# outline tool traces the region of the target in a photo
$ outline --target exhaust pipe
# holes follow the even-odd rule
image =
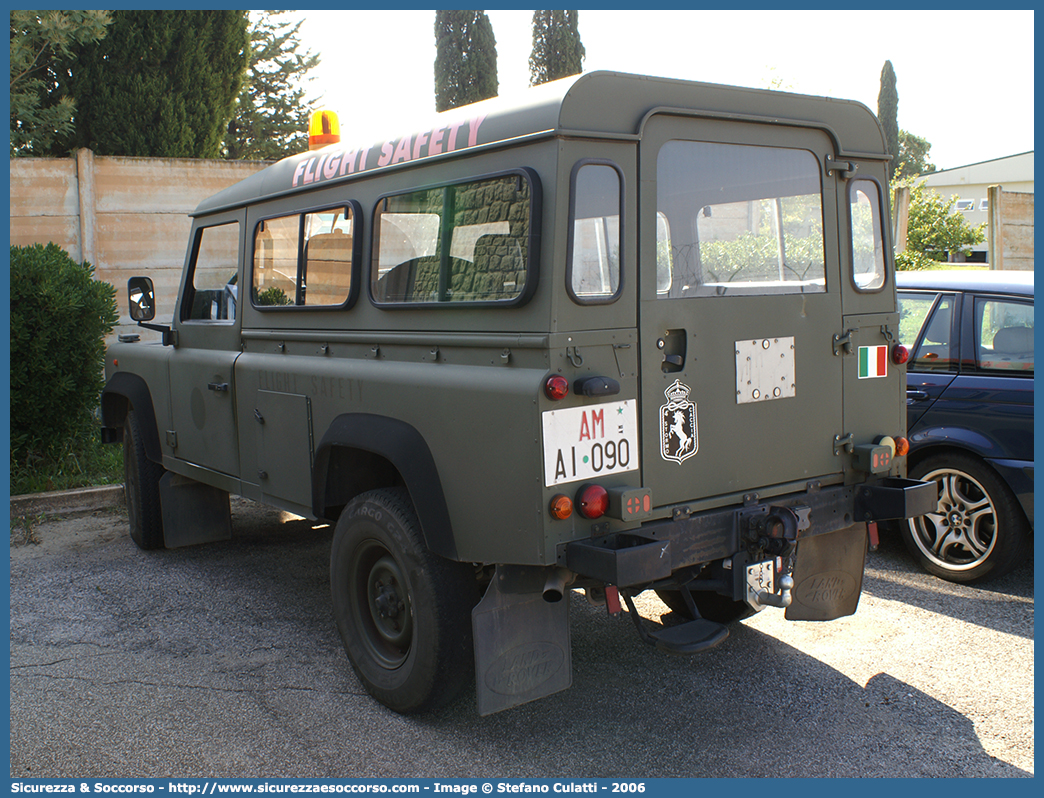
[[[545,602],[552,603],[556,603],[562,600],[567,585],[571,583],[575,577],[573,573],[564,567],[558,566],[552,569],[548,576],[543,589],[542,595]]]

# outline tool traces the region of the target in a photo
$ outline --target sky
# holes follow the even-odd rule
[[[1034,149],[1034,11],[768,11],[673,11],[579,10],[579,30],[586,50],[585,71],[611,70],[760,88],[778,87],[788,91],[857,100],[876,112],[882,65],[890,59],[897,77],[899,127],[931,142],[929,160],[942,170],[1024,152]],[[321,56],[308,95],[321,97],[320,105],[339,113],[343,141],[370,143],[369,131],[400,135],[434,113],[434,10],[376,11],[302,11],[301,45]],[[528,86],[532,11],[488,10],[497,42],[500,96],[523,90]]]

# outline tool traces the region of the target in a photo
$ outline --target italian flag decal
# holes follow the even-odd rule
[[[859,368],[858,379],[887,377],[888,346],[881,346],[862,346],[858,348]]]

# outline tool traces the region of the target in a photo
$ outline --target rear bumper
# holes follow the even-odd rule
[[[669,578],[678,569],[725,559],[743,550],[764,548],[767,520],[781,519],[784,525],[794,525],[786,534],[787,539],[796,542],[848,528],[857,523],[912,518],[935,510],[938,500],[937,485],[932,482],[895,478],[886,478],[871,484],[822,488],[775,498],[771,502],[753,503],[687,515],[684,508],[676,510],[673,518],[650,522],[633,531],[571,542],[565,545],[565,566],[579,575],[621,587],[644,585]]]

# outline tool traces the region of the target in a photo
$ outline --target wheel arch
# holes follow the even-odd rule
[[[103,426],[122,431],[124,419],[131,409],[136,412],[146,454],[149,460],[156,463],[162,463],[162,455],[153,401],[147,383],[138,375],[119,371],[111,377],[104,387],[101,397],[101,413]]]
[[[448,508],[436,465],[427,443],[417,429],[401,420],[368,413],[348,413],[336,417],[326,431],[316,448],[313,472],[313,511],[317,518],[335,521],[340,509],[356,496],[373,488],[403,485],[408,491],[420,524],[425,543],[431,551],[449,559],[457,559],[457,551],[452,532]]]

